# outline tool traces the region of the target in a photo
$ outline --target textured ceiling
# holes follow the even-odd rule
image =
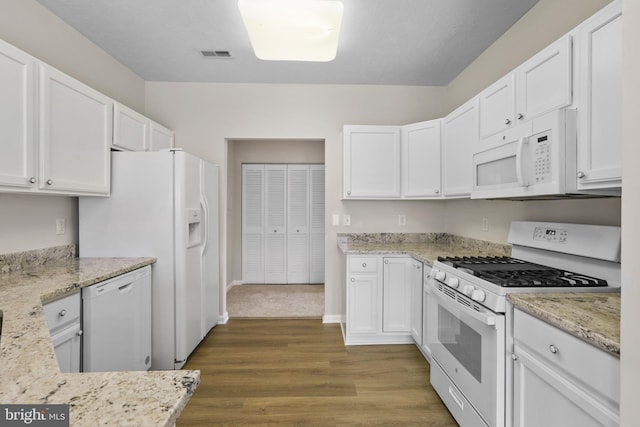
[[[147,81],[167,81],[265,83],[415,85],[446,85],[531,8],[539,0],[343,0],[344,14],[337,56],[334,61],[325,63],[261,61],[254,55],[235,0],[37,0],[43,5]],[[202,57],[201,50],[229,50],[232,58]]]

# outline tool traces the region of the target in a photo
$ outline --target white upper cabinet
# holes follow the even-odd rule
[[[515,77],[513,73],[502,78],[481,92],[479,96],[480,107],[480,138],[488,137],[504,130],[512,126],[515,114]]]
[[[572,37],[567,35],[547,47],[516,69],[516,120],[527,120],[556,109],[570,105],[572,101]]]
[[[114,103],[113,142],[113,147],[117,149],[136,151],[145,151],[148,145],[150,128],[150,120],[141,114],[123,105],[116,102]]]
[[[60,193],[108,195],[110,187],[110,148],[112,140],[112,123],[113,105],[111,99],[50,66],[40,63],[39,70],[40,79],[39,116],[39,147],[40,157],[39,189]]]
[[[472,152],[479,139],[478,116],[478,97],[475,97],[458,108],[443,119],[442,152],[442,177],[443,197],[450,198],[470,197],[472,185]]]
[[[27,189],[36,187],[36,155],[34,135],[34,93],[35,75],[34,71],[35,59],[29,55],[0,40],[0,141],[2,148],[2,154],[0,158],[0,188],[8,188]]]
[[[167,149],[174,148],[174,132],[171,130],[155,122],[150,121],[150,135],[149,142],[148,151],[157,151],[163,149]]]
[[[502,78],[480,93],[479,102],[480,138],[486,138],[512,127],[518,122],[531,119],[554,109],[570,105],[572,101],[572,70],[571,65],[572,51],[571,36],[567,35],[552,44],[531,58],[512,72]]]
[[[401,163],[400,128],[396,126],[368,126],[348,125],[343,128],[343,146],[344,150],[343,163],[344,199],[387,199],[400,198],[401,194],[400,163]]]
[[[441,120],[433,120],[409,125],[401,127],[401,192],[403,198],[417,198],[421,199],[434,198],[440,198],[441,192],[441,160],[440,156],[441,136]]]
[[[620,188],[622,176],[621,148],[622,144],[622,93],[621,80],[622,40],[621,33],[622,29],[621,2],[615,1],[603,9],[579,27],[578,32],[579,67],[577,71],[578,109],[577,190],[603,189]]]

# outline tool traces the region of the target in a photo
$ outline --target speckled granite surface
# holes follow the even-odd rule
[[[72,426],[116,425],[121,426],[172,426],[199,383],[200,377],[199,371],[186,371],[117,372],[66,374],[59,371],[45,318],[42,304],[77,291],[81,288],[153,263],[154,258],[115,258],[103,259],[63,258],[39,265],[24,267],[17,271],[0,274],[0,308],[5,313],[0,342],[0,402],[4,404],[27,404],[66,403],[70,405],[70,420]]]
[[[61,246],[40,249],[23,252],[0,254],[0,273],[6,273],[20,270],[27,267],[32,267],[44,264],[55,260],[75,258],[77,252],[75,243]]]
[[[544,294],[510,294],[507,299],[516,307],[569,333],[595,346],[618,356],[620,355],[620,292],[613,293],[568,293],[556,294],[550,293]]]
[[[338,234],[338,247],[346,254],[404,254],[409,255],[431,266],[438,256],[511,256],[511,246],[441,233],[363,233],[361,234]]]

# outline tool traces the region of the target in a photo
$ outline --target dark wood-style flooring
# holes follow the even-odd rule
[[[228,324],[215,327],[191,356],[185,368],[201,370],[201,384],[177,421],[178,426],[371,426],[425,426],[436,427],[457,425],[429,384],[429,365],[414,345],[359,346],[344,347],[339,324],[323,324],[321,320],[297,319],[231,319]]]

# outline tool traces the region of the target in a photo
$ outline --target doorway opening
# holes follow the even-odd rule
[[[243,247],[243,165],[262,165],[270,169],[274,169],[273,165],[287,166],[292,165],[324,165],[324,139],[228,139],[227,144],[227,262],[227,306],[230,317],[234,317],[234,308],[239,301],[244,308],[241,312],[246,314],[238,317],[321,317],[324,311],[324,284],[309,280],[272,280],[262,281],[244,277],[243,262],[264,262],[263,255],[247,254]],[[324,248],[324,172],[322,172],[322,226],[320,238]],[[305,175],[297,169],[291,177],[286,172],[283,176],[294,180]],[[285,231],[281,240],[285,246],[287,237],[293,238],[295,243],[295,236],[287,236]],[[306,283],[307,289],[299,288],[296,283]],[[324,249],[322,249],[322,273],[324,273]],[[232,290],[236,285],[243,285],[243,289]],[[301,228],[290,228],[295,232]],[[281,316],[273,316],[278,311]],[[319,230],[315,228],[316,238]],[[297,239],[299,243],[305,239]]]

